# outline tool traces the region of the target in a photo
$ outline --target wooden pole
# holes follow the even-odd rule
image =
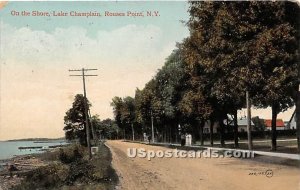
[[[98,70],[96,69],[86,69],[82,68],[81,70],[69,70],[69,72],[80,71],[83,73],[80,75],[69,75],[72,76],[82,76],[83,82],[84,98],[84,106],[85,116],[86,132],[86,137],[88,149],[89,157],[90,160],[92,157],[91,151],[90,136],[89,119],[88,112],[88,108],[86,92],[85,77],[88,76],[99,76],[97,75],[87,75],[86,76],[85,71]]]
[[[85,77],[84,68],[82,68],[83,84],[84,96],[85,112],[86,128],[86,133],[87,143],[89,156],[90,160],[92,156],[91,151],[90,136],[89,120],[88,117],[88,107],[86,95]]]
[[[251,101],[249,97],[249,93],[250,92],[246,91],[246,96],[247,112],[247,128],[248,144],[248,149],[251,150],[253,149],[252,139],[251,132]]]

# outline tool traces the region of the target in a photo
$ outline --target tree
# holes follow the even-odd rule
[[[85,110],[84,105],[85,107],[84,96],[81,94],[77,94],[75,97],[74,101],[71,108],[67,111],[65,116],[64,118],[64,122],[65,126],[64,128],[66,139],[69,140],[79,139],[79,142],[83,145],[87,146],[86,137],[86,129],[85,114]],[[91,107],[91,105],[87,99],[87,103],[88,107]]]
[[[284,110],[292,105],[292,98],[297,74],[296,70],[297,60],[298,37],[296,32],[296,28],[297,23],[295,15],[295,10],[299,15],[299,9],[297,5],[289,2],[192,2],[189,10],[191,17],[187,24],[190,30],[190,36],[185,40],[184,45],[188,51],[187,62],[193,80],[204,84],[204,94],[209,94],[209,98],[215,114],[219,122],[221,130],[221,145],[222,143],[222,131],[223,119],[226,113],[234,113],[236,116],[236,110],[242,107],[244,103],[243,92],[247,90],[257,106],[262,107],[273,106],[273,125],[276,125],[276,120],[277,113]],[[272,137],[273,147],[276,147],[276,126],[273,128]],[[201,77],[209,81],[201,80]]]
[[[191,87],[206,96],[205,98],[213,110],[210,114],[211,126],[211,143],[213,143],[212,138],[212,127],[215,121],[218,121],[220,128],[220,136],[221,146],[224,146],[224,125],[223,121],[227,116],[228,103],[226,106],[227,101],[221,100],[225,97],[223,92],[220,92],[221,89],[231,89],[224,87],[220,88],[221,85],[215,86],[218,84],[224,84],[223,76],[227,74],[226,70],[222,67],[221,63],[223,56],[222,52],[228,48],[224,42],[220,44],[217,32],[218,32],[216,17],[217,14],[221,5],[219,2],[214,3],[210,2],[190,2],[190,19],[187,24],[190,31],[190,36],[183,41],[182,47],[185,59],[187,71],[189,73],[191,81],[190,80]]]
[[[202,145],[204,145],[203,130],[204,125],[207,120],[208,120],[210,115],[211,115],[212,109],[211,107],[205,98],[201,91],[196,89],[197,90],[190,90],[184,94],[184,95],[179,105],[181,111],[186,115],[189,120],[196,120],[200,128],[199,129],[199,133],[201,144]]]
[[[134,124],[135,122],[135,103],[134,98],[128,96],[124,98],[123,99],[123,105],[121,111],[121,119],[123,124],[124,122],[124,125],[129,126],[131,127],[132,135],[132,139],[134,142],[135,138]]]
[[[120,97],[115,97],[112,99],[111,106],[113,107],[113,111],[115,118],[115,120],[120,127],[122,125],[121,120],[121,116],[122,102],[122,98]]]
[[[260,81],[259,91],[254,97],[254,101],[258,107],[264,107],[271,106],[272,110],[272,143],[271,150],[276,151],[276,141],[277,137],[276,128],[277,113],[284,111],[294,105],[295,101],[295,91],[297,91],[298,77],[297,69],[298,63],[299,31],[296,30],[300,28],[294,24],[298,22],[292,16],[294,11],[299,12],[299,8],[296,3],[286,2],[277,2],[275,3],[270,3],[256,4],[252,5],[259,8],[259,14],[268,14],[269,16],[264,19],[257,18],[258,28],[260,31],[256,38],[252,48],[253,51],[251,65],[259,68],[263,77]]]
[[[187,80],[188,82],[188,77],[185,71],[182,56],[180,49],[175,49],[171,54],[166,60],[162,69],[159,69],[155,77],[157,84],[156,96],[158,97],[157,100],[160,100],[156,103],[161,105],[159,108],[159,119],[160,123],[163,127],[162,131],[164,134],[164,141],[168,138],[170,139],[172,135],[172,130],[174,134],[177,130],[177,127],[179,123],[183,124],[184,120],[183,115],[179,108],[179,103],[183,96],[184,92],[188,87]]]
[[[265,119],[260,119],[259,116],[255,116],[257,117],[253,117],[252,120],[254,124],[255,130],[258,131],[265,131],[266,127],[264,120]]]
[[[117,125],[114,120],[108,118],[104,120],[101,121],[99,117],[99,115],[96,115],[92,116],[91,120],[95,128],[96,132],[102,139],[106,138],[111,139],[118,139],[118,137],[120,129]]]
[[[151,121],[156,120],[154,121],[159,122],[161,117],[161,111],[162,105],[160,99],[160,97],[157,92],[157,82],[155,79],[151,79],[145,86],[142,90],[137,89],[136,91],[135,98],[135,110],[136,120],[137,124],[141,124],[143,128],[142,131],[149,134],[152,134],[151,127]]]
[[[121,97],[114,97],[112,100],[111,104],[110,104],[113,108],[113,110],[115,121],[119,128],[123,129],[123,134],[125,140],[125,128],[122,122],[122,118],[121,120],[122,114],[122,108],[123,104],[122,99]]]
[[[106,119],[102,121],[102,125],[106,125],[107,126],[107,130],[106,134],[103,135],[110,139],[118,139],[119,137],[119,133],[120,129],[116,124],[114,120],[108,119]]]
[[[126,135],[126,131],[131,130],[132,132],[132,138],[134,141],[134,123],[136,119],[135,112],[135,103],[134,98],[128,96],[124,98],[116,97],[114,97],[112,101],[111,105],[113,108],[114,112],[115,120],[118,126],[123,129],[124,133],[124,139]]]

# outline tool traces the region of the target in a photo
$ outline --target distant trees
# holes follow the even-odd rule
[[[126,135],[126,131],[131,131],[132,133],[132,140],[134,140],[134,126],[136,122],[135,109],[135,105],[134,98],[128,96],[124,98],[116,97],[114,97],[111,103],[112,108],[113,106],[113,111],[115,116],[115,120],[117,124],[123,131],[123,136],[125,139]]]
[[[120,130],[118,126],[115,122],[114,120],[108,118],[101,121],[99,117],[99,115],[95,115],[91,117],[91,121],[98,137],[100,137],[100,139],[117,139],[119,138],[119,134]]]

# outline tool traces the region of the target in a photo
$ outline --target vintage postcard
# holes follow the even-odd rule
[[[294,190],[300,189],[300,99],[299,84],[300,66],[299,62],[300,16],[299,1],[108,1],[0,1],[0,190],[105,190],[115,189],[126,190],[239,190],[273,190],[277,189]]]

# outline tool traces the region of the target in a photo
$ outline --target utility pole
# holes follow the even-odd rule
[[[253,149],[252,139],[251,132],[251,101],[249,97],[249,92],[247,89],[246,93],[246,97],[247,111],[247,128],[248,144],[248,149],[251,150]]]
[[[99,76],[97,75],[86,75],[85,72],[87,71],[98,70],[96,69],[86,69],[82,68],[81,70],[69,70],[69,72],[82,72],[82,74],[80,75],[69,75],[72,76],[81,76],[83,80],[84,99],[85,116],[86,130],[86,135],[88,150],[89,154],[89,158],[90,160],[92,156],[91,152],[90,135],[89,120],[88,111],[88,107],[86,95],[86,88],[85,81],[85,77],[92,76]]]
[[[153,117],[153,113],[151,109],[151,122],[152,136],[152,143],[154,143],[154,130]]]
[[[98,137],[96,133],[95,134],[95,129],[93,125],[92,118],[92,116],[90,112],[90,108],[88,111],[88,112],[90,120],[92,133],[93,137],[93,139],[95,142],[97,146],[98,141]]]

